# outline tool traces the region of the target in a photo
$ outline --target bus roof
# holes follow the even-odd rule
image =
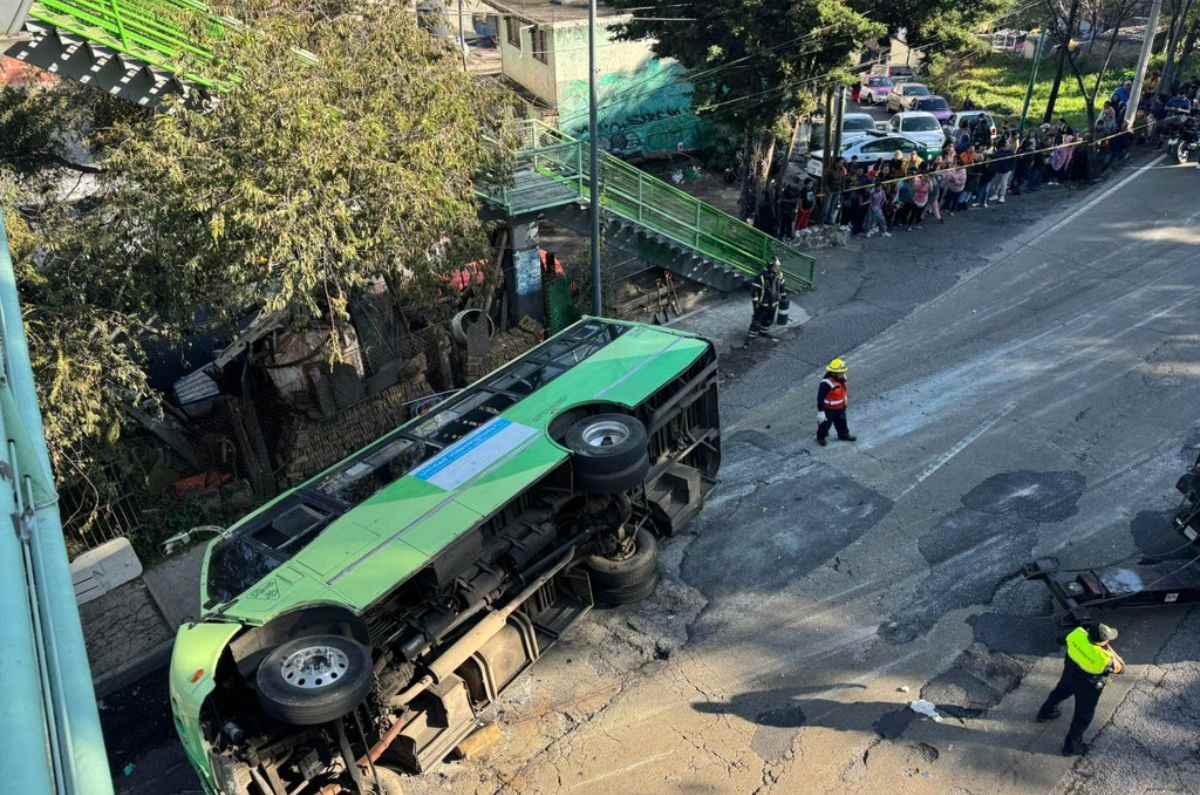
[[[310,604],[333,603],[361,611],[437,557],[447,547],[563,462],[570,453],[547,435],[550,421],[574,406],[599,401],[633,408],[685,370],[708,350],[709,343],[698,337],[657,327],[586,318],[514,362],[481,380],[428,414],[412,420],[388,436],[415,437],[443,407],[481,393],[497,393],[488,383],[531,361],[548,363],[558,341],[598,329],[607,332],[609,340],[546,384],[532,392],[333,520],[312,542],[212,613],[252,624],[261,624],[284,612]],[[354,472],[357,454],[280,497],[237,524],[231,532],[323,480]],[[205,580],[214,549],[222,538],[210,545],[205,563]]]

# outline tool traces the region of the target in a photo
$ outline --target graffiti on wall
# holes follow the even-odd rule
[[[645,156],[673,152],[678,149],[695,150],[704,147],[710,126],[694,114],[692,107],[692,85],[682,78],[686,71],[679,64],[650,57],[644,60],[637,68],[603,74],[597,83],[598,129],[601,146],[612,153],[627,156]],[[571,135],[586,137],[588,129],[588,88],[586,80],[572,80],[558,83],[560,128]]]

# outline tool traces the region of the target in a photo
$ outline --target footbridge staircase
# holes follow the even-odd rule
[[[636,237],[643,244],[637,248],[650,261],[686,277],[726,292],[748,284],[777,257],[792,289],[812,288],[816,269],[814,258],[780,241],[737,218],[605,152],[599,157],[600,205],[608,233],[627,238]],[[587,143],[539,121],[523,120],[511,180],[494,184],[480,183],[476,189],[484,200],[510,218],[544,215],[568,225],[585,217],[592,177]]]
[[[219,38],[224,30],[239,24],[234,20],[214,14],[207,6],[197,0],[0,0],[0,52],[62,77],[90,85],[138,105],[155,106],[166,94],[181,91],[185,85],[214,87],[218,82],[211,72],[212,53],[202,42]]]

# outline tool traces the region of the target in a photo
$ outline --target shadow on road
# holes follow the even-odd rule
[[[700,713],[716,715],[732,714],[761,727],[801,730],[810,726],[848,732],[873,733],[883,740],[899,740],[913,724],[931,720],[915,712],[903,703],[875,701],[840,701],[828,698],[807,698],[800,689],[781,689],[754,691],[737,695],[729,702],[699,702],[692,707]],[[1018,750],[1038,753],[1039,749],[1030,747],[1031,736],[1025,734],[996,732],[993,728],[974,728],[967,720],[987,720],[986,711],[966,709],[956,705],[937,705],[945,730],[955,735],[954,742],[1013,748]],[[861,685],[835,685],[817,690],[861,688]],[[1052,744],[1039,752],[1055,755],[1059,749]]]

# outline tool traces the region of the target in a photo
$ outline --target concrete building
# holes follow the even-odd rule
[[[706,128],[692,110],[692,85],[683,79],[684,69],[674,61],[657,59],[651,50],[652,40],[617,41],[613,26],[629,18],[609,6],[598,5],[597,34],[599,132],[602,146],[612,153],[628,156],[647,156],[702,147]],[[546,105],[562,130],[574,135],[586,135],[588,123],[587,47],[587,2],[554,2],[550,0],[487,0],[500,14],[498,37],[503,75]]]

